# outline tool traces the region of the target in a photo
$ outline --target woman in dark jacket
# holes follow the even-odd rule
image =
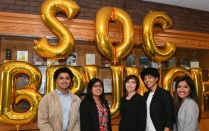
[[[125,96],[121,98],[121,105],[120,109],[121,119],[119,125],[119,131],[145,131],[146,123],[146,102],[144,98],[141,95],[137,94],[136,90],[138,89],[139,85],[139,80],[137,76],[133,75],[130,75],[126,77],[124,83],[124,92]]]
[[[147,114],[146,131],[171,131],[173,127],[174,118],[173,99],[169,91],[166,90],[158,86],[158,82],[160,78],[160,75],[157,69],[150,67],[148,67],[141,71],[141,78],[146,86],[146,88],[149,90],[144,94],[145,100],[146,98],[147,110]]]
[[[111,117],[109,108],[107,100],[106,99],[105,100],[103,83],[100,79],[94,78],[90,80],[87,89],[87,93],[84,99],[81,103],[80,108],[80,119],[81,131],[112,131],[111,121]]]

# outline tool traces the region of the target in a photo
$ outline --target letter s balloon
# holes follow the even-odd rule
[[[47,0],[42,4],[41,9],[41,18],[43,22],[48,28],[51,31],[59,38],[59,43],[56,45],[49,45],[51,44],[47,41],[46,37],[42,38],[40,41],[34,40],[35,44],[34,49],[36,53],[45,58],[53,59],[55,60],[64,59],[69,56],[72,52],[74,48],[74,38],[70,31],[62,24],[59,22],[55,16],[58,11],[63,11],[69,19],[73,18],[78,12],[79,11],[79,7],[74,1],[70,0]]]

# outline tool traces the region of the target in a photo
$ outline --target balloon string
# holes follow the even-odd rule
[[[132,50],[134,57],[135,55],[135,53],[133,49]]]
[[[160,69],[161,64],[159,62],[158,64],[158,68],[161,72],[161,67]]]
[[[162,79],[162,74],[161,63],[158,63],[158,70],[160,75],[159,82],[159,86],[162,87],[163,86]]]
[[[48,64],[48,67],[51,67],[53,65],[55,65],[53,64],[57,61],[53,60],[50,59],[49,61],[51,62]]]
[[[20,130],[20,126],[22,125],[16,125],[16,130],[19,131]]]

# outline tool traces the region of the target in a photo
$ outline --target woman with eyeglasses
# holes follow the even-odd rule
[[[94,78],[90,80],[87,87],[87,93],[84,99],[81,103],[80,108],[80,121],[81,131],[112,131],[111,120],[110,112],[107,100],[105,98],[103,83],[100,79],[96,78]]]
[[[119,131],[145,131],[146,123],[146,103],[145,98],[140,95],[136,92],[139,87],[139,79],[137,76],[133,75],[130,75],[126,77],[124,81],[124,95],[121,99],[121,104],[120,109],[121,119],[119,125]]]

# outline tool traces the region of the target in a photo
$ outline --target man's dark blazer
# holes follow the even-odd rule
[[[162,88],[158,87],[156,89],[153,97],[150,104],[150,116],[154,125],[155,129],[158,131],[164,131],[164,128],[167,127],[171,129],[173,128],[174,116],[173,99],[170,92]],[[148,96],[150,91],[149,91],[145,93],[144,96],[146,99],[147,101]]]
[[[99,120],[97,108],[95,103],[91,103],[89,99],[86,96],[85,99],[81,102],[80,109],[80,119],[81,131],[99,131]],[[104,105],[105,105],[109,112],[108,113],[108,125],[109,131],[112,131],[111,120],[110,110],[109,109],[108,103],[105,99],[105,101],[103,101]]]

